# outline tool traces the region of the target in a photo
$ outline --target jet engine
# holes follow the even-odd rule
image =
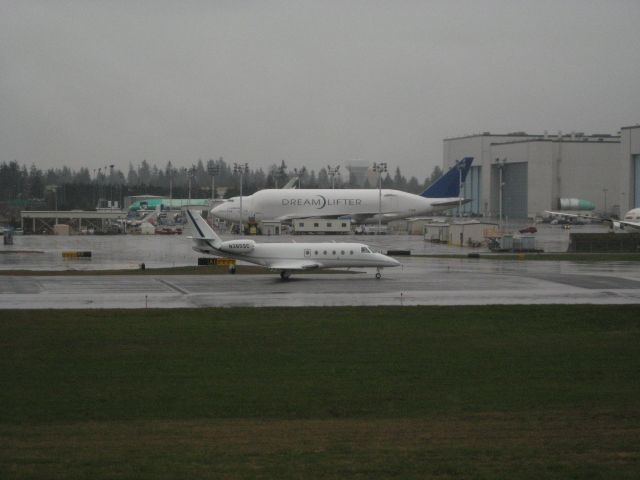
[[[224,251],[231,253],[249,253],[253,251],[255,247],[255,240],[229,240],[231,241],[226,241],[221,244],[219,250]]]

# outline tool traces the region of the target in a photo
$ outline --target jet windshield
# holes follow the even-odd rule
[[[364,246],[362,247],[361,248],[361,253],[372,253],[372,252],[368,247]]]

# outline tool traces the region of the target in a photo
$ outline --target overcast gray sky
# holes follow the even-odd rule
[[[344,164],[353,158],[365,162],[384,161],[422,179],[442,160],[442,138],[488,131],[503,133],[508,131],[614,133],[622,126],[640,123],[640,1],[600,1],[346,1],[110,1],[0,0],[0,161],[16,160],[43,168],[67,166],[97,168],[111,163],[125,170],[145,159],[162,167],[170,160],[179,166],[222,156],[228,161],[266,167],[283,159],[292,167],[306,165],[316,169],[327,164]]]

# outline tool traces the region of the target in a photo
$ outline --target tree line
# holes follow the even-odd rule
[[[212,181],[210,173],[214,173],[216,196],[220,198],[223,188],[225,197],[238,196],[240,175],[237,167],[221,158],[205,162],[200,160],[188,167],[176,167],[169,161],[163,169],[144,160],[135,167],[130,163],[127,174],[111,165],[91,169],[84,167],[74,170],[66,166],[43,171],[35,166],[20,165],[17,161],[0,163],[0,201],[19,207],[33,209],[52,209],[64,210],[77,209],[92,210],[109,202],[122,202],[125,196],[146,194],[168,196],[175,198],[210,198]],[[337,175],[329,169],[323,167],[316,171],[305,167],[289,169],[284,160],[278,165],[273,165],[266,170],[246,168],[242,175],[243,194],[248,195],[265,188],[280,188],[293,178],[298,178],[298,188],[331,188],[333,183],[336,188],[368,188],[377,187],[377,181],[359,183],[353,173],[346,170]],[[429,177],[422,182],[413,176],[407,179],[398,166],[393,173],[389,172],[382,175],[382,187],[415,193],[419,193],[442,175],[442,170],[436,166]]]

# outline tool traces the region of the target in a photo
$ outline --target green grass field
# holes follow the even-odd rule
[[[488,307],[333,308],[67,311],[2,311],[0,325],[0,478],[348,478],[638,478],[640,474],[640,306],[492,306]]]

